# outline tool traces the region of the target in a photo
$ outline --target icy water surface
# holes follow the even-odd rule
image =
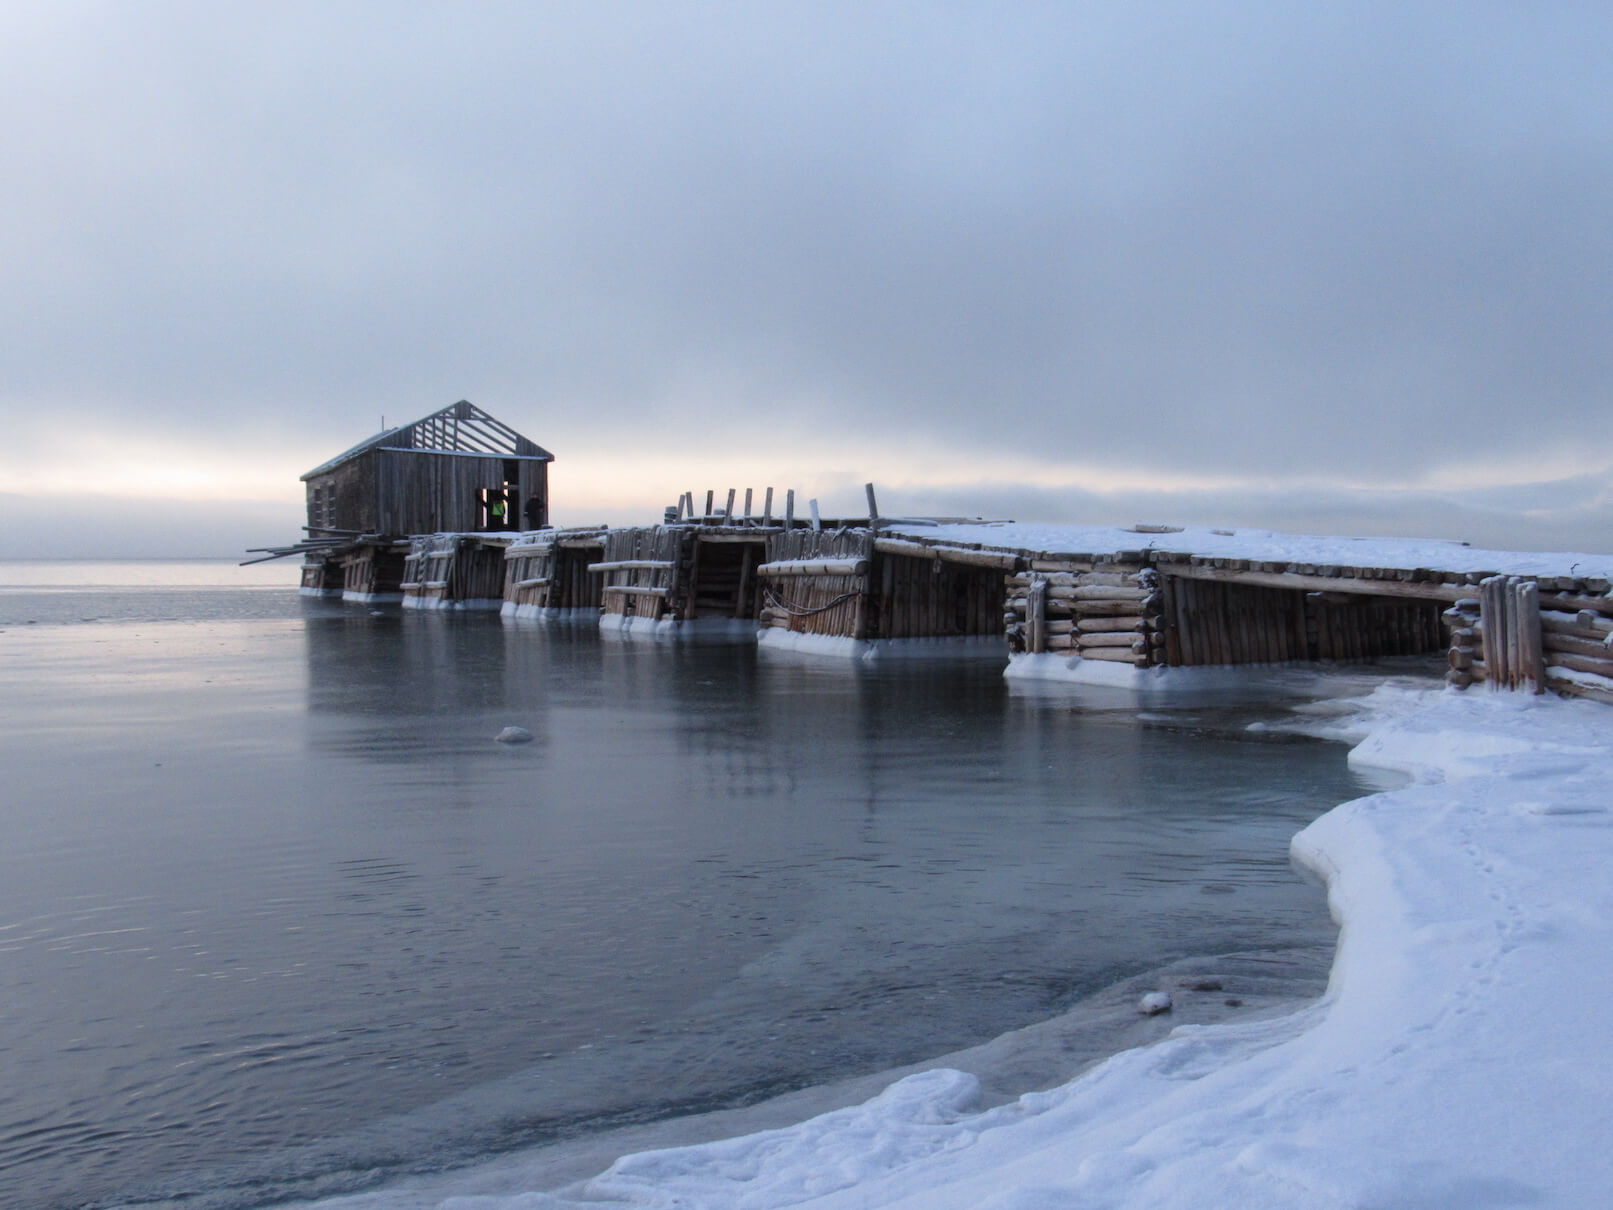
[[[0,1204],[25,1210],[131,1204],[229,1208],[356,1187],[594,1128],[691,1112],[931,1056],[1042,1018],[1117,978],[1183,955],[1331,942],[1322,893],[1289,870],[1287,838],[1321,810],[1361,792],[1336,745],[1244,733],[1257,711],[1092,710],[1061,693],[1013,693],[994,664],[854,666],[766,657],[752,646],[603,642],[593,627],[546,627],[307,600],[271,577],[250,588],[221,571],[0,568]],[[492,741],[510,724],[535,735],[522,746]]]

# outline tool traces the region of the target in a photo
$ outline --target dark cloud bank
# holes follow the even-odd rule
[[[171,427],[229,448],[305,432],[310,465],[375,428],[469,396],[560,452],[611,435],[638,445],[704,426],[728,450],[774,440],[781,429],[837,434],[876,478],[882,453],[910,442],[1082,468],[1147,469],[1160,492],[1099,496],[966,481],[929,494],[956,510],[1088,521],[1090,512],[1224,509],[1230,523],[1429,532],[1584,548],[1604,524],[1612,324],[1613,99],[1602,55],[1613,21],[1601,6],[1353,5],[263,5],[23,6],[0,20],[6,110],[39,115],[0,134],[11,170],[2,225],[7,408],[46,410],[68,425]],[[1177,476],[1243,481],[1248,489],[1173,494]],[[1465,480],[1456,494],[1421,489],[1434,474]]]

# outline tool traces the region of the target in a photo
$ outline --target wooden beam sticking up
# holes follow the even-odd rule
[[[770,527],[771,523],[773,495],[773,488],[770,486],[766,488],[764,500],[764,510],[762,523],[764,527]]]
[[[744,519],[748,521],[752,516],[753,488],[747,487],[745,491],[744,504]]]
[[[714,490],[708,489],[705,505],[704,516],[708,518],[713,514],[714,502]]]
[[[869,527],[876,532],[879,528],[879,516],[873,483],[865,483],[865,489],[869,512]]]
[[[1046,578],[1034,577],[1030,585],[1027,594],[1026,644],[1029,653],[1038,654],[1046,651],[1046,595],[1048,584]]]
[[[733,514],[736,495],[736,489],[731,487],[728,491],[724,514],[724,525],[733,524]]]
[[[1502,689],[1507,687],[1507,674],[1510,661],[1507,646],[1507,628],[1505,602],[1505,577],[1493,576],[1480,582],[1481,620],[1485,666],[1493,674],[1487,678],[1490,689]]]
[[[1521,678],[1537,695],[1545,692],[1545,659],[1539,601],[1538,584],[1532,580],[1513,580],[1512,585],[1512,605],[1517,621],[1517,639],[1515,652]]]
[[[809,505],[811,520],[811,528],[815,531],[821,531],[821,521],[819,513],[819,506],[816,498],[809,499]]]
[[[794,506],[795,494],[793,489],[787,489],[786,496],[785,523],[785,529],[788,530],[792,528],[794,523]]]

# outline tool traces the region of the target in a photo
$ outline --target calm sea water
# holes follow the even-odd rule
[[[764,657],[751,646],[603,642],[593,627],[513,625],[490,615],[424,614],[300,598],[285,566],[0,564],[0,1204],[25,1210],[148,1203],[217,1209],[357,1187],[596,1127],[686,1113],[924,1058],[1047,1016],[1107,982],[1178,956],[1332,941],[1321,892],[1289,869],[1287,839],[1323,809],[1362,792],[1337,746],[1244,732],[1259,710],[1097,710],[1060,693],[1014,693],[993,664],[860,666]],[[508,724],[534,733],[524,746],[492,740]]]

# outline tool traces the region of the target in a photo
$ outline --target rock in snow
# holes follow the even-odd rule
[[[1172,999],[1168,993],[1161,991],[1146,993],[1140,1000],[1138,1006],[1138,1012],[1144,1015],[1152,1016],[1172,1010]]]
[[[516,726],[505,726],[495,738],[497,742],[508,744],[518,744],[530,742],[534,737],[531,732]]]

